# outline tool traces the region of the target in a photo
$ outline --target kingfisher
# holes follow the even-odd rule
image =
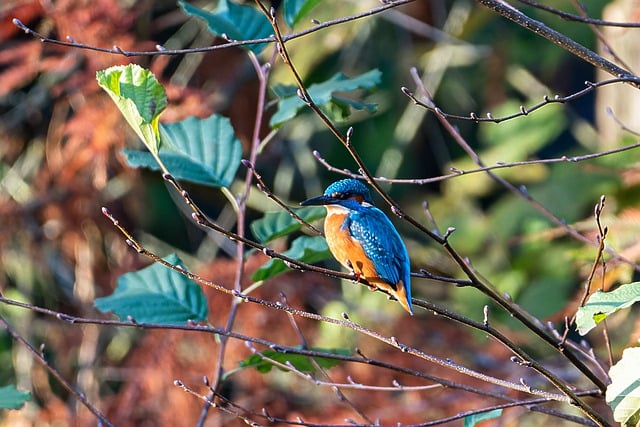
[[[354,179],[342,179],[328,186],[323,195],[303,201],[300,205],[324,205],[327,211],[324,223],[324,233],[329,248],[334,257],[344,266],[353,271],[357,277],[363,277],[372,289],[379,288],[394,297],[409,314],[413,315],[410,282],[410,263],[406,246],[389,218],[379,209],[374,206],[369,190],[362,182]]]

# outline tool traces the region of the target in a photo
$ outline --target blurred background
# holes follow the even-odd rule
[[[161,120],[168,122],[215,113],[229,117],[247,152],[255,118],[258,81],[244,50],[233,48],[199,55],[130,57],[43,43],[12,25],[13,17],[48,37],[64,40],[69,36],[86,45],[137,51],[198,47],[220,42],[198,21],[186,17],[173,1],[79,0],[42,1],[7,0],[0,7],[0,290],[3,296],[79,316],[98,317],[93,299],[112,293],[118,276],[149,264],[130,249],[99,209],[106,205],[147,247],[162,254],[177,250],[190,268],[230,287],[235,269],[233,245],[224,239],[204,233],[185,216],[157,173],[129,168],[119,151],[140,144],[110,99],[96,84],[95,71],[132,61],[152,70],[166,89],[169,105]],[[506,115],[555,95],[565,96],[585,88],[585,82],[610,78],[560,48],[468,0],[416,2],[305,36],[288,44],[294,62],[307,84],[326,80],[339,71],[351,77],[375,68],[382,71],[382,83],[364,99],[379,104],[376,113],[355,112],[340,127],[354,126],[354,146],[376,177],[425,179],[476,167],[430,112],[412,104],[399,88],[415,88],[408,70],[416,66],[439,108],[451,114]],[[571,313],[595,258],[596,248],[573,239],[529,203],[482,174],[471,174],[421,185],[384,185],[402,207],[431,227],[423,205],[426,200],[440,230],[456,227],[451,242],[485,277],[537,317],[558,322]],[[195,425],[202,404],[171,385],[175,378],[198,382],[202,375],[212,375],[216,343],[211,337],[70,324],[27,310],[0,305],[0,312],[35,348],[44,342],[46,357],[118,425]],[[604,151],[637,141],[614,118],[637,131],[638,91],[627,85],[615,85],[501,124],[454,121],[457,128],[486,164],[575,156]],[[603,193],[608,199],[603,221],[609,227],[608,244],[634,263],[639,259],[638,149],[583,162],[527,165],[496,170],[497,174],[528,193],[561,220],[595,241],[593,208]],[[428,328],[408,320],[380,294],[322,277],[291,273],[260,290],[262,297],[276,299],[283,290],[291,302],[332,317],[348,310],[352,318],[411,342],[429,342],[434,353],[457,358],[506,377],[511,374],[499,365],[506,351],[455,325],[431,318]],[[358,171],[348,153],[309,111],[281,127],[259,156],[256,167],[276,194],[293,206],[340,177],[317,162],[311,152],[316,149],[332,166]],[[25,409],[0,414],[2,425],[90,425],[95,422],[20,345],[0,331],[0,385],[13,384],[34,394]],[[291,378],[280,372],[270,377],[250,373],[229,384],[228,394],[257,410],[263,406],[284,417],[340,422],[350,413],[331,395],[301,382],[299,394],[291,392]],[[514,2],[524,12],[610,59],[612,50],[632,70],[640,65],[636,29],[602,29],[607,48],[589,25],[561,20],[551,14]],[[443,393],[425,400],[418,393],[394,394],[354,397],[358,404],[382,408],[412,408],[398,413],[379,412],[382,420],[408,423],[450,415],[482,401],[452,399]],[[476,292],[416,278],[413,296],[437,302],[480,321],[486,300]],[[402,222],[395,221],[410,250],[414,272],[420,267],[441,275],[463,277],[442,249]],[[424,370],[418,361],[398,355],[350,332],[302,321],[315,344],[338,347],[366,346],[368,354]],[[247,334],[285,340],[291,333],[286,315],[264,311],[259,316],[242,306],[238,329]],[[191,184],[188,188],[204,211],[230,229],[236,228],[234,213],[219,192]],[[640,13],[637,2],[588,0],[581,2],[591,17],[637,21]],[[324,1],[309,16],[322,22],[380,6],[377,1]],[[615,319],[614,351],[638,338],[640,326],[622,315]],[[599,281],[605,288],[634,279],[631,266],[611,261]],[[278,209],[255,190],[249,200],[249,221]],[[545,425],[546,420],[513,410],[502,425]],[[228,299],[211,293],[212,325],[224,322]],[[269,84],[293,83],[288,69],[277,60]],[[248,354],[241,342],[228,350],[229,369]],[[239,422],[214,410],[206,426]],[[548,5],[577,14],[576,1],[545,1]],[[494,320],[519,333],[517,325],[496,311]],[[392,378],[365,371],[362,378],[391,382]],[[246,267],[253,270],[265,260],[252,255]],[[523,344],[544,354],[547,350],[522,338]],[[243,168],[231,190],[241,192]],[[274,51],[267,47],[260,58],[267,60]],[[307,19],[295,31],[313,26]]]

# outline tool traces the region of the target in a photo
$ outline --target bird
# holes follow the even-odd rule
[[[327,211],[324,223],[324,231],[326,242],[333,257],[358,277],[364,278],[371,289],[381,289],[394,297],[409,314],[413,315],[410,278],[410,261],[406,247],[398,232],[390,220],[381,210],[374,206],[368,187],[357,179],[343,179],[330,184],[321,196],[308,199],[300,203],[302,206],[323,205]]]

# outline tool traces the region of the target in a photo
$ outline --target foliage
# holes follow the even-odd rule
[[[380,83],[381,75],[380,70],[371,70],[351,79],[339,72],[324,82],[309,85],[308,92],[310,97],[318,106],[323,107],[332,119],[338,121],[344,121],[350,114],[350,107],[359,110],[365,110],[371,113],[376,111],[376,104],[358,102],[339,96],[334,92],[348,92],[360,89],[370,89]],[[278,99],[278,110],[271,118],[270,123],[271,127],[277,127],[290,120],[301,110],[306,103],[297,95],[297,87],[280,85],[272,88]]]
[[[500,409],[490,411],[478,414],[471,415],[464,418],[464,427],[474,427],[478,423],[482,421],[495,418],[499,418],[502,414],[502,410]]]
[[[615,420],[625,426],[636,426],[640,420],[640,367],[637,360],[640,356],[640,347],[634,347],[625,349],[620,359],[616,364],[612,366],[609,373],[613,382],[607,387],[606,401],[612,407]]]
[[[13,385],[6,386],[0,387],[0,409],[20,409],[25,403],[31,399],[31,393],[19,390]]]
[[[215,187],[228,187],[232,181],[240,164],[241,150],[240,141],[236,138],[232,127],[228,118],[213,115],[206,119],[191,117],[179,122],[163,124],[160,127],[163,143],[158,153],[161,162],[176,178],[187,181]],[[145,167],[157,170],[161,168],[150,153],[136,150],[124,150],[127,162],[131,167]]]
[[[640,282],[626,284],[621,286],[615,290],[609,292],[597,291],[590,295],[588,299],[583,306],[579,307],[576,317],[576,326],[581,335],[585,335],[610,315],[621,309],[627,308],[636,302],[640,300]]]
[[[295,367],[298,371],[308,373],[313,373],[317,371],[317,367],[324,369],[329,369],[339,364],[338,360],[320,357],[309,357],[297,354],[291,354],[268,350],[258,354],[252,355],[238,363],[240,368],[253,368],[264,374],[270,372],[274,366],[274,362],[284,365],[290,364]],[[347,355],[351,354],[350,349],[328,349],[312,348],[311,351],[330,354]],[[285,367],[279,369],[286,371]]]
[[[9,10],[19,19],[51,33],[18,35],[1,51],[0,130],[0,208],[1,322],[9,334],[0,341],[1,378],[25,385],[51,373],[67,391],[40,382],[30,406],[57,415],[59,425],[105,424],[127,412],[129,424],[194,425],[209,416],[226,425],[232,422],[289,424],[301,413],[311,425],[337,424],[353,418],[364,424],[424,423],[449,416],[471,426],[493,418],[503,425],[525,416],[534,425],[636,423],[639,409],[635,311],[627,309],[638,299],[637,265],[637,152],[623,118],[612,122],[621,135],[605,143],[604,124],[591,120],[592,99],[583,96],[638,77],[618,71],[614,82],[583,85],[594,71],[532,32],[501,24],[503,18],[465,2],[452,2],[437,13],[425,2],[360,3],[283,0],[272,23],[268,5],[219,0],[212,9],[181,1],[171,11],[158,3],[129,9],[123,2],[101,0],[100,15],[88,5],[69,6],[65,13],[52,13],[34,1]],[[379,292],[370,292],[346,273],[315,266],[331,257],[325,241],[309,223],[319,223],[325,208],[297,208],[297,201],[316,194],[344,173],[379,182],[378,206],[392,215],[411,252],[416,316],[407,319]],[[584,22],[562,26],[565,43],[570,37],[595,49],[595,39]],[[30,350],[42,372],[9,365],[17,348]],[[545,23],[554,13],[514,3],[511,13],[526,13]],[[17,409],[32,396],[9,386],[0,390]],[[164,241],[148,231],[183,229],[184,235]],[[87,409],[56,407],[55,402],[70,395]],[[147,150],[141,150],[123,129],[118,111]],[[573,342],[573,326],[594,345],[586,349]],[[160,41],[155,50],[138,57],[132,50],[149,49],[149,40]],[[326,276],[352,280],[338,291]],[[136,373],[136,381],[110,374],[121,369]],[[72,29],[80,42],[54,40]],[[149,267],[128,248],[156,260]],[[98,214],[100,204],[107,204],[110,223]],[[609,369],[601,356],[607,351],[616,363]],[[139,64],[111,65],[133,56]],[[282,396],[280,407],[263,396]],[[165,386],[175,380],[188,393]],[[202,407],[208,398],[224,404]],[[409,72],[406,64],[419,64],[419,71]],[[46,343],[39,352],[27,344]],[[593,66],[611,72],[611,63]],[[618,96],[636,89],[622,86]],[[569,380],[558,371],[576,373]]]
[[[275,239],[286,236],[302,229],[302,224],[294,219],[288,212],[266,212],[263,217],[251,223],[251,229],[256,238],[262,243],[267,243]],[[325,208],[317,206],[310,206],[294,210],[295,214],[307,222],[312,222],[325,217]]]
[[[282,253],[283,256],[302,262],[310,264],[330,258],[330,253],[325,240],[321,237],[312,237],[302,236],[293,240],[290,248]],[[255,272],[251,278],[255,281],[261,281],[266,280],[286,271],[288,269],[284,261],[280,259],[275,258],[268,261]]]
[[[183,1],[178,2],[181,8],[188,14],[205,20],[210,31],[215,34],[222,35],[232,40],[240,40],[240,41],[264,38],[270,35],[272,31],[271,27],[266,17],[261,13],[251,6],[239,4],[226,0],[220,0],[213,12],[208,12]],[[260,53],[265,46],[264,44],[252,44],[247,47],[255,53]]]
[[[166,107],[167,101],[164,89],[158,82],[150,71],[135,65],[117,66],[98,72],[96,76],[98,83],[111,97],[129,124],[152,154],[157,155],[160,147],[159,116]]]
[[[208,308],[206,299],[199,285],[191,281],[182,274],[157,263],[155,263],[142,270],[125,274],[118,279],[118,286],[112,295],[96,299],[95,306],[103,312],[112,311],[122,319],[126,319],[130,316],[136,322],[167,324],[179,324],[191,321],[206,321],[208,317]],[[166,262],[185,269],[178,257],[173,254],[165,258]]]

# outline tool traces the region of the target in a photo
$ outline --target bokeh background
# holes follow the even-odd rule
[[[162,254],[177,250],[192,269],[231,287],[235,270],[233,243],[195,227],[157,173],[127,167],[120,150],[140,145],[109,98],[96,86],[95,71],[117,64],[134,62],[151,69],[166,89],[170,106],[161,118],[167,122],[215,113],[229,117],[247,153],[256,111],[257,79],[245,52],[236,48],[201,54],[125,58],[117,55],[47,44],[19,30],[11,21],[16,18],[40,33],[63,41],[68,35],[85,45],[152,51],[158,43],[171,50],[219,43],[200,22],[186,17],[173,1],[77,0],[43,1],[7,0],[0,5],[0,290],[5,297],[80,316],[99,317],[93,299],[112,293],[118,276],[149,264],[130,249],[99,209],[105,205],[149,248]],[[412,104],[399,88],[414,88],[409,70],[416,66],[439,107],[448,113],[505,115],[541,101],[544,95],[567,95],[585,88],[584,82],[607,78],[578,58],[468,0],[413,2],[409,5],[311,34],[288,44],[293,60],[307,84],[325,80],[338,71],[353,76],[378,67],[384,76],[378,89],[361,95],[378,106],[377,113],[356,112],[339,127],[353,126],[355,147],[377,177],[425,179],[476,167],[429,112]],[[431,226],[423,207],[426,200],[440,230],[456,227],[451,242],[485,277],[537,317],[557,322],[571,312],[596,255],[595,247],[573,239],[530,204],[482,174],[470,174],[426,184],[384,186],[403,208]],[[44,343],[47,358],[118,425],[195,425],[202,404],[172,385],[175,378],[194,383],[213,372],[217,344],[213,338],[195,334],[73,325],[27,310],[0,306],[0,312],[34,347]],[[575,156],[600,152],[634,142],[637,137],[623,130],[614,117],[639,132],[637,119],[638,91],[630,86],[617,85],[588,94],[567,104],[549,105],[530,115],[499,124],[455,121],[456,127],[487,164]],[[527,192],[560,219],[595,241],[594,204],[605,194],[609,245],[634,263],[639,259],[638,149],[583,162],[527,165],[497,170],[497,174]],[[352,317],[406,341],[426,343],[436,356],[456,358],[500,376],[511,376],[505,350],[458,326],[421,313],[422,323],[408,321],[396,306],[377,293],[320,276],[290,272],[260,289],[259,296],[276,300],[283,291],[289,302],[332,317],[348,310]],[[256,167],[277,195],[294,206],[340,177],[316,161],[311,152],[316,149],[333,167],[358,170],[346,151],[309,111],[283,126],[261,152]],[[19,345],[0,331],[0,385],[14,384],[34,395],[24,409],[0,414],[1,425],[90,425],[96,421]],[[227,394],[250,408],[270,407],[270,413],[330,423],[354,416],[330,393],[279,372],[266,376],[249,371],[229,381]],[[442,392],[426,399],[418,393],[376,393],[352,398],[384,421],[416,422],[442,417],[483,404],[479,397],[461,399]],[[418,369],[432,369],[348,331],[301,321],[311,343],[336,347],[363,346],[369,355]],[[414,294],[480,320],[486,300],[476,292],[426,280],[414,280]],[[440,247],[398,220],[415,268],[460,278],[461,273]],[[241,307],[238,331],[292,344],[289,321],[284,314]],[[516,2],[517,7],[582,44],[610,58],[592,27],[564,20]],[[193,185],[187,187],[204,211],[231,230],[236,227],[234,213],[218,191]],[[640,66],[636,29],[602,29],[614,52],[632,68]],[[582,1],[590,16],[628,21],[640,16],[637,1]],[[322,22],[378,6],[374,1],[324,1],[310,15]],[[614,352],[638,338],[640,326],[624,314],[614,319]],[[605,288],[634,279],[633,268],[612,261],[598,280]],[[548,425],[545,418],[516,409],[504,414],[503,425]],[[248,222],[278,208],[255,190],[249,200]],[[552,360],[553,353],[530,342],[514,322],[496,311],[494,320],[522,335],[522,345]],[[213,325],[224,322],[229,299],[209,291]],[[229,370],[249,354],[243,343],[232,343],[227,358]],[[288,69],[276,60],[270,83],[293,83]],[[360,381],[392,382],[391,374],[362,369]],[[205,425],[231,425],[239,421],[215,411]],[[575,1],[564,0],[544,3],[577,14]],[[265,260],[253,254],[246,265],[249,272]],[[231,189],[241,192],[243,171]]]

